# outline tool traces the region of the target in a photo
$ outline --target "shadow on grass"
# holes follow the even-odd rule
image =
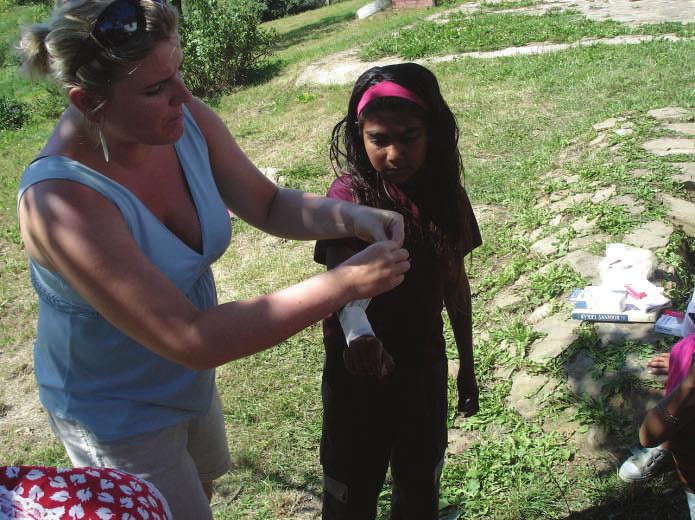
[[[275,42],[274,46],[276,50],[283,50],[302,43],[309,40],[315,40],[325,36],[330,35],[333,31],[333,26],[340,23],[354,19],[355,13],[348,12],[343,14],[328,16],[321,19],[313,23],[302,26],[279,35]]]
[[[288,491],[296,491],[320,499],[322,492],[322,478],[320,473],[309,471],[303,471],[293,476],[281,471],[264,469],[259,463],[242,458],[235,459],[235,467],[233,471],[246,472],[251,476],[253,480],[264,483],[264,485],[270,484],[272,488]]]
[[[235,89],[263,84],[269,81],[279,74],[286,64],[280,59],[270,59],[263,62],[249,72],[249,76],[232,87],[227,91],[214,92],[207,94],[203,94],[197,93],[210,107],[216,110],[219,109],[220,102],[223,96],[233,93]]]
[[[651,484],[629,486],[622,492],[607,494],[599,499],[599,504],[582,511],[570,513],[564,520],[654,520],[682,520],[690,518],[686,500],[682,487],[676,479],[674,472],[655,479]]]
[[[260,64],[252,70],[246,79],[243,84],[246,86],[254,86],[268,82],[280,73],[285,66],[285,62],[281,59],[271,58]]]

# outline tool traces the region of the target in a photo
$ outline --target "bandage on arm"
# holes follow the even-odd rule
[[[348,347],[352,341],[361,336],[375,336],[366,314],[366,309],[372,299],[368,298],[352,301],[345,305],[338,313],[338,318],[344,333]]]

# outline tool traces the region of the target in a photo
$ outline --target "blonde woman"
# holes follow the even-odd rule
[[[407,252],[401,248],[404,227],[400,215],[277,187],[265,178],[242,152],[218,116],[186,89],[180,70],[183,57],[179,43],[176,11],[162,0],[71,1],[57,7],[50,21],[28,29],[22,39],[25,69],[37,76],[49,76],[64,88],[70,103],[38,157],[25,171],[19,190],[18,209],[21,234],[29,255],[32,280],[40,301],[34,366],[41,399],[74,465],[117,467],[152,482],[168,500],[175,519],[210,519],[209,502],[213,481],[231,467],[214,377],[214,366],[269,348],[355,299],[370,297],[400,284],[409,265]],[[355,236],[376,243],[337,268],[280,291],[247,300],[218,304],[210,265],[225,252],[232,234],[226,208],[263,231],[293,239],[316,239]]]

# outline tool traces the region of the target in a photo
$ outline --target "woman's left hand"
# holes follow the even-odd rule
[[[352,230],[355,236],[367,242],[376,242],[386,240],[390,240],[396,243],[399,247],[402,246],[404,239],[404,228],[403,217],[398,213],[391,211],[356,205],[352,214]]]

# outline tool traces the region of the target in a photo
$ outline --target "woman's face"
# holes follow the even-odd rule
[[[398,184],[407,183],[412,180],[425,163],[428,143],[428,135],[426,125],[419,117],[397,110],[381,110],[367,116],[363,121],[362,130],[363,143],[368,157],[374,169],[382,175],[385,180]]]
[[[101,113],[103,117],[102,129],[108,138],[128,143],[155,145],[170,144],[176,142],[183,134],[183,105],[191,100],[191,95],[183,83],[180,70],[183,58],[177,35],[173,35],[171,39],[158,42],[144,59],[134,65],[132,70],[123,78],[114,83],[108,100]]]

